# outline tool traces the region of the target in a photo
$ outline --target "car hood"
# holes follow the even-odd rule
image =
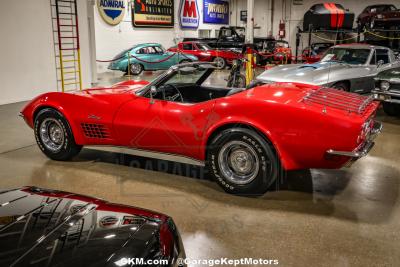
[[[334,72],[341,71],[351,67],[346,64],[344,64],[333,62],[318,62],[313,64],[304,64],[282,65],[275,67],[265,71],[256,78],[257,80],[268,83],[269,82],[295,82],[318,85],[327,83],[330,74]]]
[[[4,191],[0,194],[0,201],[2,205],[0,212],[0,252],[2,256],[0,260],[0,266],[8,266],[14,263],[18,266],[45,266],[49,263],[59,266],[113,266],[124,257],[149,259],[160,258],[171,259],[170,255],[175,248],[182,249],[179,236],[172,221],[168,216],[150,211],[128,206],[110,203],[99,199],[71,193],[32,187],[24,187],[19,189]]]

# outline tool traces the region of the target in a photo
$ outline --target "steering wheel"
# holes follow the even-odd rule
[[[173,88],[176,93],[172,95],[168,95],[167,96],[166,91],[164,88],[164,99],[168,101],[179,102],[184,102],[183,97],[181,93],[177,87],[172,84],[167,84],[163,86],[166,87],[168,87],[166,86]]]

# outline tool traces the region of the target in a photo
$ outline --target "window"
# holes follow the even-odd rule
[[[345,63],[355,65],[365,64],[370,54],[370,49],[345,48],[338,47],[334,47],[329,49],[328,50],[322,59],[321,62],[332,61],[344,62]]]
[[[197,43],[197,45],[198,49],[202,51],[206,51],[211,50],[211,46],[210,48],[207,44],[201,43]]]
[[[156,53],[161,54],[163,54],[164,53],[164,49],[162,47],[156,46],[154,48],[156,52]]]
[[[144,47],[140,49],[135,53],[140,54],[155,54],[157,53],[155,49],[152,47]]]
[[[376,52],[376,62],[379,63],[379,61],[383,61],[383,65],[384,64],[390,63],[389,57],[388,50],[384,49],[377,49]]]
[[[193,44],[191,43],[184,43],[183,46],[183,50],[193,50]]]

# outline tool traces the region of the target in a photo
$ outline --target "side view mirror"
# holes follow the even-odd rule
[[[379,60],[377,63],[377,67],[379,68],[380,67],[384,64],[384,61],[383,60]]]
[[[151,86],[150,89],[150,104],[154,104],[154,100],[153,96],[157,94],[157,88],[155,86]]]

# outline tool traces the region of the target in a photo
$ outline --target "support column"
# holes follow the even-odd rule
[[[254,35],[254,0],[247,0],[247,20],[246,39],[246,43],[253,43]]]
[[[90,57],[91,78],[91,82],[92,86],[98,85],[97,84],[98,80],[97,73],[96,52],[95,28],[94,13],[94,9],[96,6],[96,1],[94,0],[89,0],[87,6],[87,10],[89,34]]]

